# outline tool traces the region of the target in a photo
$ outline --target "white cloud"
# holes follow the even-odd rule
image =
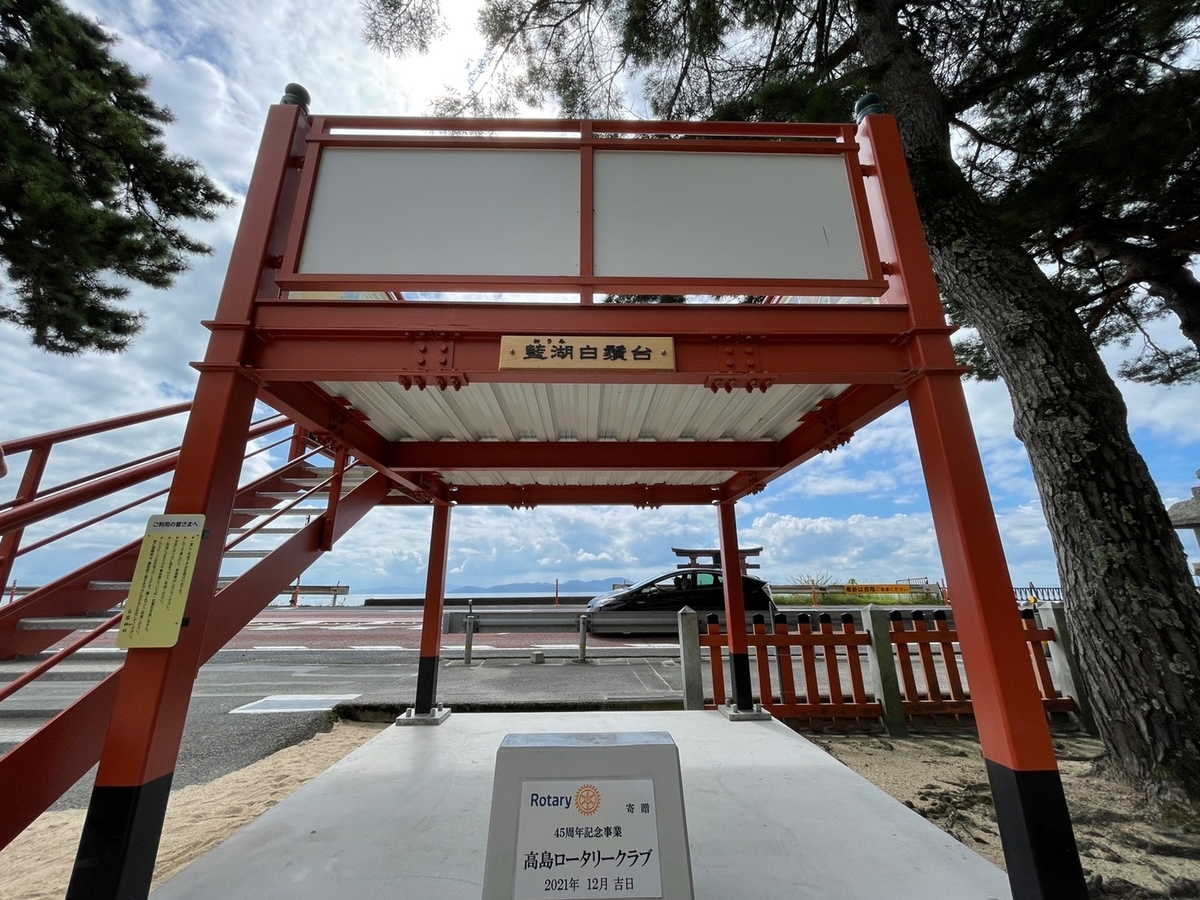
[[[769,513],[754,520],[745,533],[748,540],[774,549],[769,561],[764,558],[763,571],[772,581],[784,581],[803,573],[830,572],[838,582],[853,578],[865,582],[890,582],[902,577],[925,576],[937,577],[942,569],[937,559],[931,521],[927,515],[898,515],[887,518],[857,515],[842,519]]]
[[[803,473],[799,483],[799,492],[806,497],[860,493],[875,494],[893,489],[896,485],[896,478],[890,473],[876,470],[865,473],[862,477],[838,474]]]
[[[581,549],[576,551],[574,559],[578,563],[612,562],[613,558],[611,554],[607,552],[595,553],[588,552]]]

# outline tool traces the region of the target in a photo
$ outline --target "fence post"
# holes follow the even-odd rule
[[[883,706],[883,724],[888,734],[897,737],[907,735],[907,730],[890,634],[889,614],[885,609],[869,604],[863,611],[863,624],[871,639],[868,650],[874,681],[876,698]]]
[[[1066,623],[1065,609],[1062,601],[1039,604],[1036,611],[1042,626],[1053,628],[1056,640],[1049,642],[1049,646],[1054,682],[1061,693],[1074,699],[1080,724],[1088,733],[1094,735],[1098,733],[1088,697],[1082,688],[1083,681]]]
[[[704,698],[699,639],[698,614],[689,607],[685,607],[677,612],[678,630],[685,710],[702,710],[704,706]]]
[[[785,643],[774,647],[778,682],[780,686],[780,702],[784,705],[794,705],[797,701],[795,689],[793,665],[790,648]],[[786,616],[782,613],[776,613],[773,617],[773,632],[777,634],[787,634],[788,628]]]

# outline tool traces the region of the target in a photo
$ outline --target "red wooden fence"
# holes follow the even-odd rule
[[[864,678],[864,658],[872,641],[869,632],[857,630],[852,613],[844,613],[836,627],[828,613],[820,615],[815,630],[810,615],[800,614],[794,631],[780,614],[770,631],[758,615],[746,640],[755,660],[761,708],[780,718],[852,720],[875,720],[882,717],[887,697],[878,696],[878,686],[869,693]],[[914,611],[907,621],[899,610],[890,613],[888,636],[899,685],[899,696],[895,698],[905,718],[972,715],[969,687],[956,646],[957,633],[944,610],[936,610],[929,622],[922,611]],[[1037,684],[1046,712],[1076,712],[1075,701],[1056,690],[1047,659],[1047,644],[1056,640],[1054,629],[1038,627],[1033,610],[1021,610],[1022,623]],[[708,647],[713,690],[711,709],[726,703],[724,654],[727,641],[713,615],[699,637],[701,647]]]

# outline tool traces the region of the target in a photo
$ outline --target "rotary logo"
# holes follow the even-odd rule
[[[581,815],[588,816],[594,815],[599,809],[601,805],[601,795],[598,789],[592,784],[584,784],[577,789],[575,796],[575,807]]]

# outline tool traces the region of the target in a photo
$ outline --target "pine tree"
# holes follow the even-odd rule
[[[215,209],[230,202],[203,173],[197,162],[170,154],[163,140],[163,126],[173,121],[169,111],[155,104],[146,93],[147,81],[111,55],[113,41],[95,24],[65,9],[57,0],[0,0],[0,258],[6,266],[9,283],[0,282],[0,318],[32,333],[32,343],[50,352],[122,351],[142,326],[143,315],[119,307],[129,292],[128,280],[166,289],[187,266],[185,257],[212,251],[180,230],[179,220],[212,220]]]
[[[1194,68],[1198,26],[1195,3],[1116,4],[1101,2],[1066,11],[1058,4],[1041,4],[1024,28],[988,41],[987,73],[977,72],[970,82],[983,84],[986,94],[973,126],[957,119],[972,152],[959,155],[967,176],[1009,228],[1043,264],[1055,268],[1055,281],[1068,293],[1088,333],[1097,344],[1141,342],[1141,350],[1118,370],[1122,376],[1141,381],[1169,383],[1200,380],[1200,284],[1190,269],[1200,247],[1200,72]],[[1189,345],[1174,351],[1158,347],[1146,328],[1152,320],[1173,315]],[[999,84],[1019,85],[1019,89],[997,90]]]
[[[1160,105],[1176,72],[1185,87],[1197,49],[1193,29],[1200,6],[1193,0],[675,0],[487,0],[479,22],[493,52],[478,70],[507,90],[496,107],[554,99],[565,116],[618,116],[627,110],[622,84],[634,85],[656,116],[844,120],[850,97],[869,85],[882,94],[899,123],[932,257],[949,315],[979,332],[978,351],[1004,380],[1013,399],[1015,432],[1027,450],[1054,545],[1072,633],[1106,748],[1119,768],[1163,801],[1200,800],[1200,613],[1183,551],[1144,463],[1129,437],[1124,402],[1102,362],[1084,321],[1094,310],[1081,299],[1090,278],[1111,279],[1111,271],[1050,280],[1037,264],[1039,255],[1091,253],[1125,267],[1125,288],[1164,293],[1154,280],[1134,278],[1134,261],[1104,249],[1094,219],[1074,218],[1039,194],[1039,178],[1100,197],[1095,209],[1133,213],[1114,236],[1135,247],[1168,251],[1171,264],[1192,258],[1197,204],[1181,198],[1156,225],[1150,190],[1175,189],[1186,199],[1192,181],[1176,179],[1170,167],[1196,150],[1184,135],[1163,157],[1147,151],[1113,176],[1095,153],[1083,154],[1091,129],[1116,134],[1115,109],[1152,97]],[[486,84],[449,106],[487,112]]]

